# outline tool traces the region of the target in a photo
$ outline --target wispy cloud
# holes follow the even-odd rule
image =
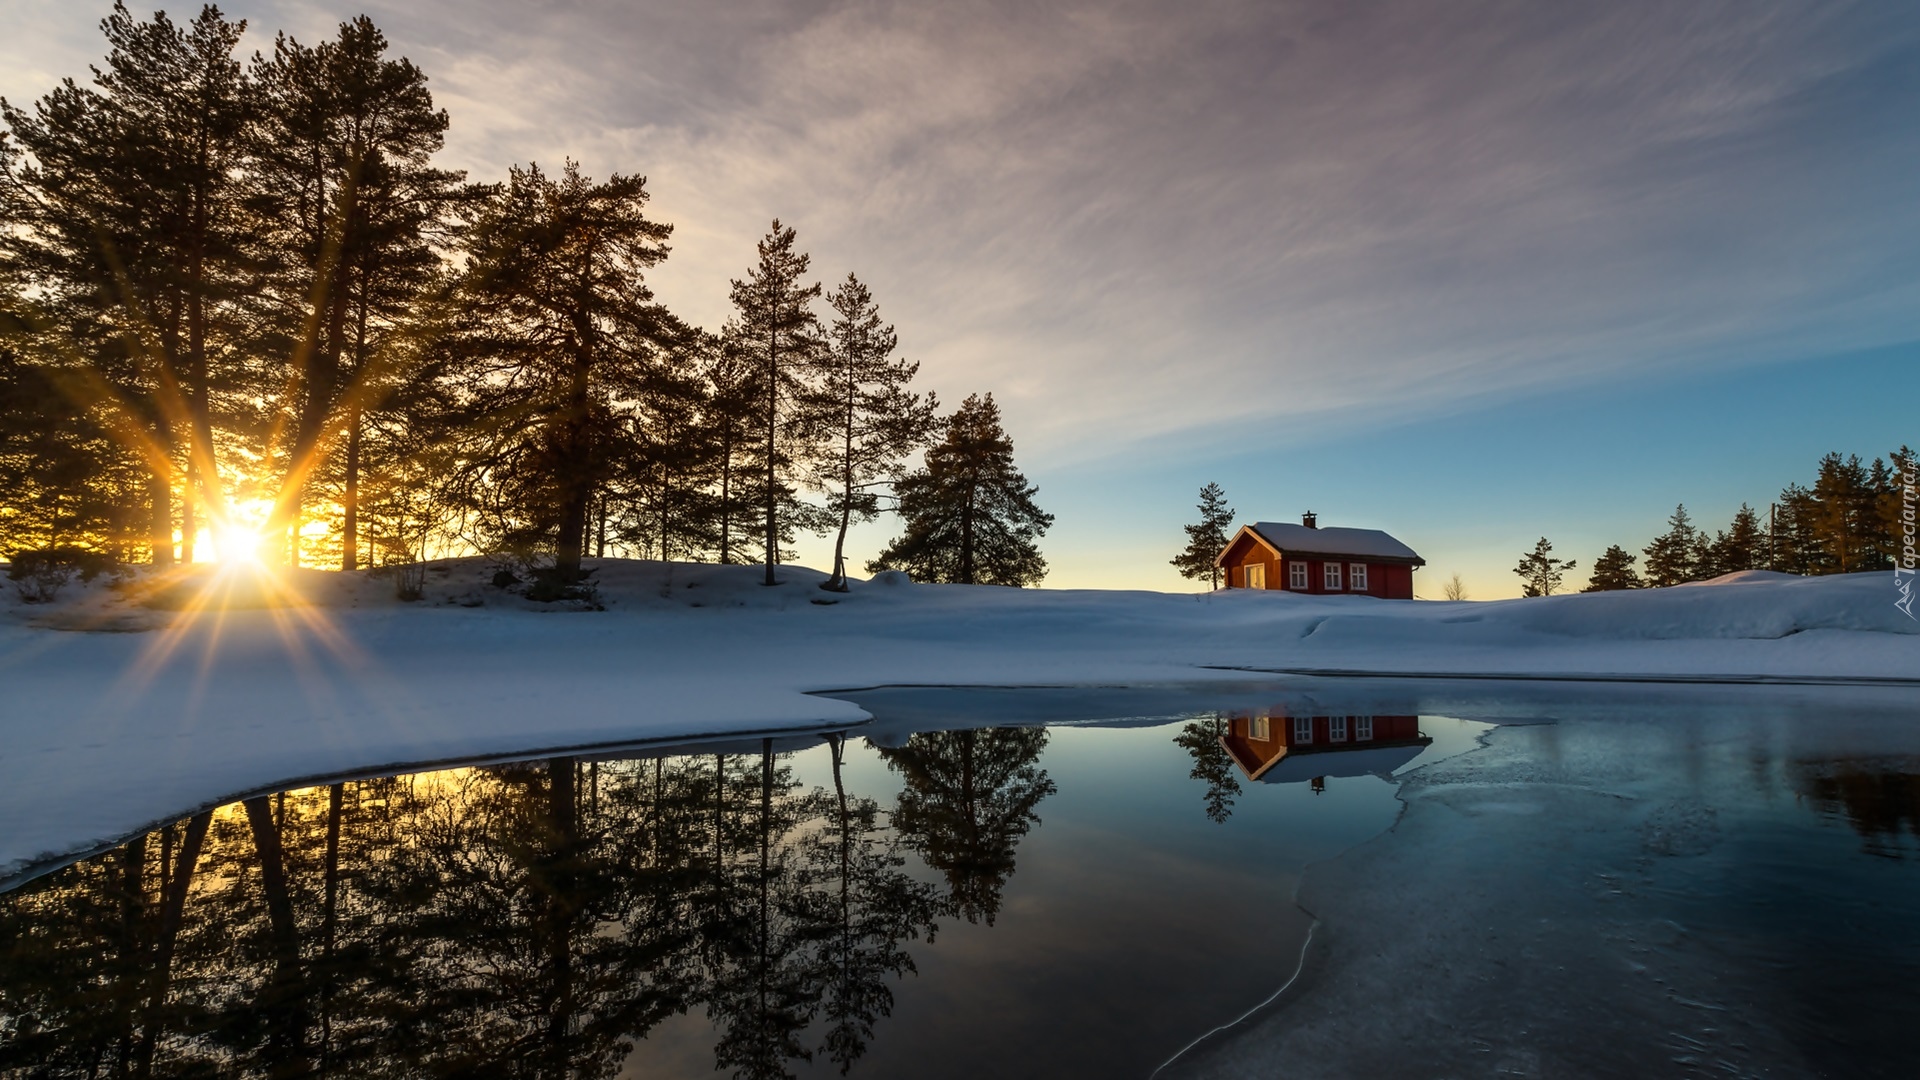
[[[1124,454],[1140,440],[1192,428],[1284,423],[1358,405],[1414,413],[1576,380],[1623,378],[1659,366],[1748,362],[1920,337],[1920,206],[1912,197],[1920,26],[1893,6],[1622,3],[1597,6],[1332,2],[663,4],[418,0],[367,5],[399,49],[421,63],[455,122],[449,157],[484,178],[529,158],[648,175],[658,216],[675,224],[674,256],[655,275],[658,293],[691,319],[714,324],[770,217],[796,224],[823,280],[858,270],[933,383],[951,396],[994,389],[1026,451],[1058,460]],[[18,101],[43,91],[45,61],[16,67],[15,57],[74,49],[72,73],[83,73],[90,42],[42,12],[5,47],[5,92]],[[347,12],[306,4],[234,4],[259,27],[319,37]]]

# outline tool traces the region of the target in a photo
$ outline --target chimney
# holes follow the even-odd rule
[[[1308,511],[1303,514],[1302,519],[1302,523],[1306,528],[1313,529],[1317,529],[1317,518],[1314,512]]]

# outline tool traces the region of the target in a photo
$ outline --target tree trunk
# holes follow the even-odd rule
[[[164,1030],[165,1004],[170,991],[171,964],[179,931],[184,919],[184,909],[199,855],[210,826],[212,811],[204,811],[189,820],[185,829],[182,845],[165,883],[160,925],[156,934],[154,955],[149,971],[149,987],[142,1025],[142,1036],[137,1061],[137,1075],[143,1079],[151,1076],[155,1048]]]
[[[298,930],[295,918],[283,844],[267,797],[254,797],[243,802],[258,857],[269,920],[275,965],[270,981],[259,1000],[267,1015],[269,1072],[275,1076],[304,1071],[295,1065],[305,1059],[306,1021],[300,965]]]
[[[777,497],[775,488],[776,474],[775,460],[778,398],[778,372],[777,329],[772,329],[769,337],[768,396],[766,418],[766,488],[765,497],[766,529],[765,586],[776,586],[775,565],[778,559]],[[777,304],[774,326],[777,327]]]
[[[342,497],[343,522],[342,571],[358,570],[359,516],[359,478],[362,437],[362,413],[358,400],[349,402],[348,419],[348,431]]]

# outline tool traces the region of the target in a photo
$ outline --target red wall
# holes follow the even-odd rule
[[[1244,566],[1257,563],[1265,566],[1266,587],[1271,590],[1301,591],[1311,594],[1367,595],[1387,599],[1413,599],[1412,570],[1411,566],[1368,563],[1368,587],[1364,590],[1329,590],[1324,587],[1324,561],[1317,559],[1298,560],[1306,562],[1308,569],[1307,589],[1303,590],[1288,590],[1286,574],[1290,565],[1296,560],[1275,558],[1267,548],[1249,537],[1243,537],[1228,550],[1226,583],[1229,588],[1246,588]],[[1348,577],[1348,567],[1342,563],[1343,583]]]

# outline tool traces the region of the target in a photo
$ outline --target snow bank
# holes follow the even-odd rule
[[[71,585],[53,605],[25,605],[5,589],[0,621],[0,879],[29,863],[123,837],[142,826],[239,793],[311,778],[415,764],[662,739],[700,738],[855,723],[866,717],[855,705],[815,692],[883,685],[1132,685],[1244,678],[1244,670],[1636,678],[1920,680],[1920,628],[1894,608],[1886,574],[1808,579],[1749,576],[1686,588],[1498,602],[1411,602],[1239,590],[1209,595],[930,586],[888,574],[838,595],[819,590],[820,572],[784,566],[779,587],[762,587],[762,568],[600,560],[592,598],[544,605],[490,584],[496,568],[476,558],[435,565],[419,603],[397,601],[392,580],[372,573],[299,572],[274,581],[198,568],[175,576]]]

